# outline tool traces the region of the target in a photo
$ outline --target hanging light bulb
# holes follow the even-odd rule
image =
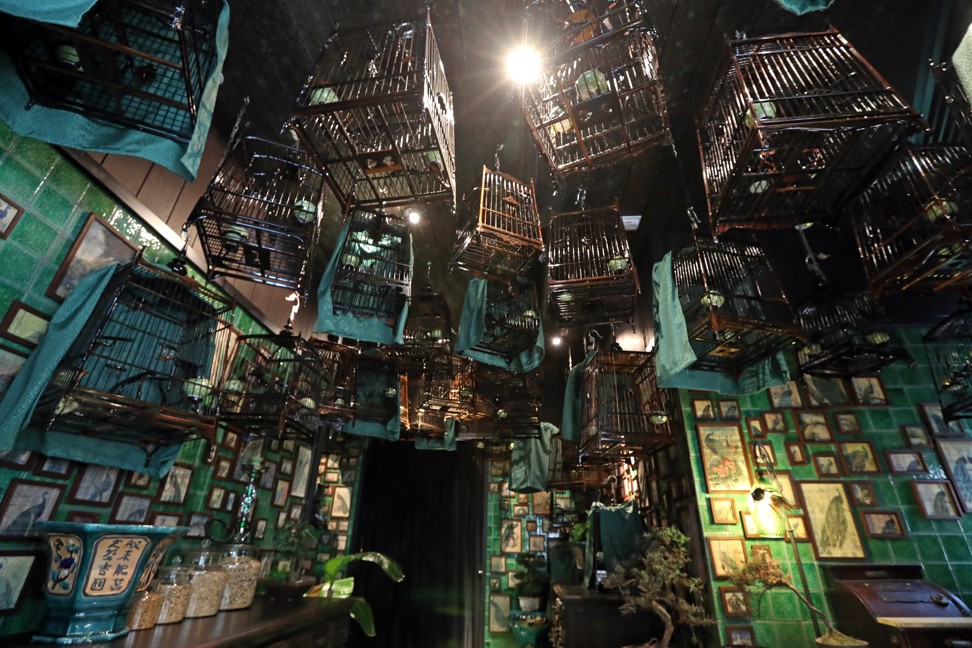
[[[509,79],[521,85],[527,85],[534,82],[539,76],[541,65],[541,61],[539,53],[532,48],[526,46],[522,46],[512,51],[507,57],[506,64],[506,74]]]

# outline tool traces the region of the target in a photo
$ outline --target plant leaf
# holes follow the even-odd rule
[[[354,554],[333,556],[324,563],[324,576],[327,581],[334,581],[342,569],[352,562],[359,561],[371,562],[377,564],[394,582],[400,582],[405,578],[399,563],[379,552],[361,552]]]
[[[367,636],[372,637],[376,636],[373,613],[369,605],[364,598],[357,597],[352,598],[352,605],[349,611],[350,616],[358,623],[362,630]]]

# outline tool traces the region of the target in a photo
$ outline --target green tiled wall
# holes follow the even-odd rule
[[[874,507],[852,507],[867,558],[859,563],[923,563],[926,577],[953,592],[967,602],[972,602],[972,553],[967,535],[972,531],[972,514],[957,520],[928,520],[923,517],[915,500],[911,484],[913,480],[946,478],[935,448],[919,449],[928,467],[928,474],[912,475],[891,474],[886,461],[885,450],[908,449],[902,433],[902,424],[925,424],[921,403],[938,403],[921,340],[922,331],[912,329],[900,331],[917,363],[912,367],[899,362],[879,373],[889,401],[887,405],[856,405],[813,407],[804,402],[802,408],[772,409],[767,392],[737,397],[741,413],[740,423],[746,444],[752,441],[746,420],[768,411],[782,411],[787,424],[787,433],[768,433],[777,461],[776,471],[789,472],[796,483],[809,480],[836,480],[844,483],[866,481],[873,486],[878,502]],[[724,616],[719,597],[719,587],[731,585],[728,581],[713,578],[710,559],[706,567],[710,593],[720,627],[717,646],[725,642],[724,627],[729,626],[754,626],[758,645],[769,647],[810,648],[813,644],[813,629],[807,612],[790,591],[776,590],[766,593],[760,609],[751,619]],[[680,399],[685,418],[703,535],[708,538],[745,536],[741,525],[712,524],[709,497],[732,497],[737,512],[749,510],[749,494],[707,494],[692,400],[709,398],[718,413],[717,401],[728,399],[717,394],[681,391]],[[844,475],[833,477],[818,477],[811,455],[839,452],[836,442],[866,440],[872,442],[881,473],[872,475]],[[823,412],[833,429],[834,442],[803,444],[811,457],[809,465],[790,465],[784,443],[799,441],[795,426],[795,413],[803,409]],[[883,539],[865,535],[859,511],[872,509],[898,511],[905,525],[905,538]],[[832,611],[824,589],[823,575],[810,542],[799,542],[798,546],[814,602],[832,618]],[[791,547],[779,538],[745,539],[747,555],[754,544],[769,545],[772,554],[800,587]],[[834,414],[846,412],[856,413],[862,428],[861,434],[841,434],[835,429]]]

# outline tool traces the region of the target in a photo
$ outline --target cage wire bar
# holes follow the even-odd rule
[[[409,310],[403,329],[403,344],[397,350],[402,370],[406,372],[420,371],[427,361],[435,361],[450,353],[452,342],[451,316],[448,305],[443,294],[432,290],[430,285],[426,284],[410,301]]]
[[[692,365],[695,369],[724,371],[735,373],[773,353],[802,340],[803,335],[781,285],[762,248],[756,242],[732,241],[725,239],[715,242],[697,239],[693,243],[682,247],[672,255],[673,275],[686,325],[688,340],[698,360]]]
[[[411,438],[422,436],[430,438],[443,438],[445,431],[445,415],[423,405],[426,388],[426,376],[422,373],[411,375],[401,374],[401,408],[403,419],[403,429],[407,429]]]
[[[941,322],[926,333],[923,339],[933,378],[942,408],[942,414],[946,421],[972,418],[972,311],[968,307],[964,307]]]
[[[560,323],[567,325],[587,325],[631,321],[640,287],[636,270],[617,206],[553,214],[550,223],[550,241],[548,261],[548,297]]]
[[[487,417],[488,413],[482,398],[477,389],[477,374],[474,360],[448,352],[441,356],[428,360],[414,380],[418,387],[413,393],[415,397],[415,404],[418,409],[438,413],[447,418],[464,421]]]
[[[953,65],[944,62],[939,64],[932,63],[931,68],[938,91],[934,99],[941,98],[951,116],[951,120],[935,120],[943,124],[945,132],[937,141],[952,141],[947,134],[952,128],[957,130],[966,147],[972,147],[972,101],[961,84]]]
[[[972,153],[963,147],[909,146],[902,148],[884,173],[866,189],[848,211],[848,225],[853,232],[871,292],[876,295],[907,293],[926,294],[972,286],[972,250],[968,244],[972,231]]]
[[[192,137],[204,87],[217,59],[215,35],[222,4],[219,0],[184,0],[180,2],[157,0],[100,0],[83,17],[75,29],[5,15],[0,31],[4,36],[4,44],[28,93],[31,103],[82,114],[88,117],[185,143]]]
[[[357,364],[359,349],[333,340],[317,337],[309,337],[308,342],[319,357],[321,362],[322,388],[317,405],[318,414],[338,420],[350,418],[356,390]]]
[[[429,14],[425,19],[336,30],[326,42],[322,54],[298,98],[289,124],[324,169],[329,185],[346,209],[353,203],[369,206],[391,206],[438,200],[455,201],[455,146],[453,101],[433,32]]]
[[[79,333],[59,363],[49,384],[44,387],[32,416],[32,424],[41,429],[130,442],[145,448],[148,462],[158,447],[201,437],[214,444],[220,416],[218,396],[223,380],[231,336],[228,315],[234,305],[226,298],[188,278],[137,261],[117,268]]]
[[[555,174],[564,175],[610,164],[638,154],[651,146],[671,142],[665,97],[659,74],[654,31],[637,1],[608,2],[604,0],[594,0],[571,13],[563,31],[550,42],[546,56],[547,62],[537,81],[519,86],[520,103],[533,138]]]
[[[544,249],[540,219],[533,182],[525,183],[505,174],[483,166],[481,185],[461,201],[465,223],[458,233],[451,265],[482,276],[506,280],[526,274]]]
[[[521,280],[508,285],[495,281],[488,281],[483,332],[478,342],[471,347],[473,350],[509,361],[535,344],[539,335],[540,317],[536,290],[533,284]]]
[[[222,416],[227,425],[246,438],[295,439],[313,442],[322,424],[318,409],[326,392],[325,376],[331,367],[326,366],[321,356],[307,339],[286,331],[276,334],[256,334],[239,336],[228,378],[223,391]]]
[[[331,285],[333,311],[338,312],[346,311],[361,316],[372,316],[396,321],[411,292],[412,270],[411,235],[404,216],[356,207],[349,213],[350,226],[342,247],[334,253],[341,255]]]
[[[514,439],[519,438],[535,438],[540,435],[542,398],[540,388],[533,376],[511,372],[501,368],[479,364],[478,369],[476,390],[482,400],[484,412],[488,417],[478,428],[484,438]]]
[[[824,32],[787,34],[728,42],[728,54],[701,114],[697,131],[712,231],[717,235],[731,228],[780,229],[806,222],[834,222],[841,207],[861,190],[904,138],[923,127],[923,120],[836,29]]]
[[[324,181],[321,172],[313,167],[313,160],[301,149],[250,136],[240,138],[222,164],[207,190],[198,202],[185,227],[195,226],[207,261],[210,277],[229,277],[302,292],[306,295],[311,253],[317,240],[324,199]]]

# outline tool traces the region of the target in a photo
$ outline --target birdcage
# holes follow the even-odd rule
[[[88,117],[181,142],[188,142],[193,134],[205,86],[217,63],[216,31],[223,3],[217,0],[184,0],[180,2],[157,0],[99,0],[75,29],[4,15],[4,45],[11,56],[32,103],[82,114]]]
[[[808,340],[798,353],[799,366],[802,373],[825,378],[831,377],[850,378],[856,375],[874,374],[895,361],[911,359],[887,319],[869,295],[855,292],[847,292],[831,289],[822,291],[796,309],[800,324]]]
[[[394,357],[381,351],[375,349],[364,352],[359,355],[354,408],[354,419],[385,424],[401,414],[402,405],[407,410],[408,389],[402,390],[401,378]]]
[[[964,308],[945,319],[925,334],[924,343],[933,377],[942,407],[943,416],[947,421],[972,417],[972,311]]]
[[[406,372],[420,371],[426,362],[434,361],[448,354],[452,343],[451,319],[448,305],[442,293],[433,291],[427,283],[424,288],[412,297],[403,330],[403,344],[398,350],[402,370]]]
[[[849,226],[853,229],[871,292],[878,295],[902,292],[919,293],[934,293],[942,290],[967,287],[972,283],[972,252],[968,243],[972,229],[972,154],[963,147],[903,147],[886,171],[870,185],[848,211]]]
[[[252,437],[313,440],[322,424],[319,409],[325,397],[332,398],[334,393],[331,385],[326,382],[334,373],[334,364],[327,362],[309,341],[300,336],[286,331],[277,334],[254,334],[239,336],[228,379],[224,387],[221,412],[223,419],[243,436]]]
[[[437,413],[445,417],[460,420],[469,420],[486,417],[487,413],[482,402],[482,397],[477,391],[476,372],[475,363],[470,359],[454,354],[446,354],[437,358],[429,359],[418,374],[411,379],[415,389],[411,391],[412,404],[419,410]]]
[[[539,214],[536,202],[533,183],[523,183],[506,174],[492,171],[483,166],[482,183],[471,194],[463,197],[462,204],[466,223],[458,234],[451,265],[488,277],[507,278],[521,276],[527,272],[544,249]]]
[[[669,406],[657,384],[653,354],[643,352],[605,351],[600,350],[585,367],[582,388],[579,455],[584,463],[617,461],[639,453],[673,444],[676,438],[667,413]]]
[[[605,165],[636,155],[651,146],[670,141],[665,97],[658,70],[658,59],[654,45],[654,32],[636,1],[608,2],[597,0],[573,12],[561,37],[550,44],[544,68],[536,81],[519,85],[521,104],[534,139],[556,174],[566,174]]]
[[[195,225],[207,261],[210,277],[224,276],[300,291],[306,290],[310,259],[317,237],[323,201],[324,180],[321,172],[313,168],[311,158],[301,150],[255,137],[243,137],[234,147],[190,216],[187,225]]]
[[[712,230],[719,233],[731,228],[784,228],[805,222],[833,221],[837,210],[858,193],[904,138],[923,125],[921,118],[836,30],[818,33],[788,34],[729,42],[728,55],[705,104],[697,129]]]
[[[334,312],[348,312],[361,316],[372,316],[396,321],[410,295],[412,271],[411,235],[402,216],[355,207],[349,214],[349,227],[342,246],[334,252],[340,256],[331,285],[332,304]]]
[[[402,373],[400,390],[402,395],[401,406],[403,417],[403,429],[408,430],[408,439],[413,440],[420,436],[432,438],[443,438],[445,431],[446,414],[426,405],[425,396],[427,389],[427,376],[421,372],[410,376]]]
[[[515,438],[534,438],[540,435],[542,395],[536,379],[533,375],[513,372],[497,367],[481,364],[476,364],[476,392],[480,398],[484,416],[489,416],[485,423],[477,428],[485,438],[494,437],[502,439]]]
[[[322,376],[322,389],[317,408],[320,414],[345,418],[351,415],[356,389],[356,374],[359,349],[327,339],[311,337],[308,341],[321,360]]]
[[[388,206],[436,200],[455,200],[455,145],[452,97],[428,16],[424,23],[420,20],[336,30],[327,41],[323,53],[298,98],[289,123],[324,168],[331,188],[345,207],[351,204]]]
[[[754,242],[723,240],[717,243],[698,240],[674,252],[672,262],[674,279],[690,345],[697,359],[691,367],[706,370],[722,370],[734,373],[801,339],[802,334],[785,294],[762,248]]]
[[[953,65],[947,63],[931,64],[932,72],[935,78],[938,91],[934,99],[941,99],[951,116],[951,120],[935,120],[941,122],[948,122],[948,126],[957,129],[966,147],[972,147],[972,101],[960,81]],[[941,141],[950,141],[950,138],[941,138]]]
[[[150,266],[131,263],[116,270],[40,396],[32,420],[35,427],[138,443],[150,453],[151,449],[201,436],[215,443],[220,390],[229,353],[230,327],[226,318],[233,305],[224,297],[185,277]]]
[[[499,358],[508,363],[514,358],[537,343],[540,327],[540,316],[535,288],[532,284],[519,282],[508,285],[494,281],[487,282],[485,312],[482,334],[477,342],[470,347],[472,351]]]
[[[551,218],[551,238],[548,262],[548,295],[560,323],[568,325],[584,325],[628,321],[632,319],[639,286],[637,273],[617,208],[609,207],[556,214]]]

